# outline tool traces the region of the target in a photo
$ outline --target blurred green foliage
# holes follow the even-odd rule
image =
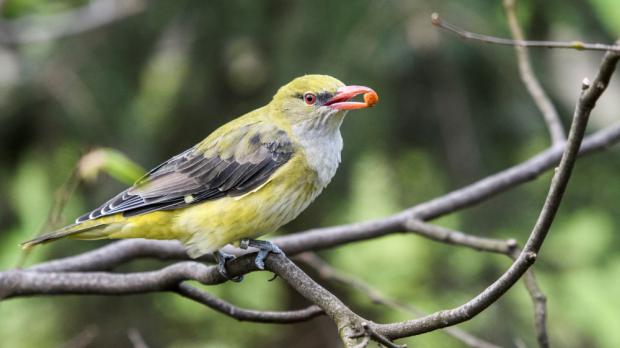
[[[526,159],[549,144],[543,121],[519,80],[512,49],[462,41],[429,25],[429,15],[435,11],[459,26],[488,34],[509,35],[500,2],[442,0],[430,1],[149,1],[143,12],[102,27],[49,42],[0,47],[0,270],[15,267],[21,255],[17,244],[39,231],[53,202],[56,189],[62,186],[83,154],[94,148],[106,148],[98,167],[108,174],[79,187],[64,210],[65,223],[99,204],[139,176],[143,169],[130,163],[134,160],[147,169],[197,142],[222,123],[266,103],[279,86],[304,73],[329,73],[348,83],[370,85],[382,96],[376,108],[350,115],[343,127],[345,146],[342,166],[330,187],[301,217],[282,229],[287,232],[383,217]],[[152,347],[303,347],[338,346],[335,327],[325,318],[301,324],[281,326],[238,322],[170,293],[124,297],[78,296],[13,299],[0,303],[0,340],[5,347],[58,347],[86,332],[94,332],[91,347],[129,346],[128,329],[136,329]],[[614,346],[620,341],[619,297],[620,289],[620,204],[620,151],[613,149],[579,161],[561,211],[535,268],[549,303],[549,325],[552,342],[561,347]],[[444,245],[404,234],[344,246],[320,253],[333,265],[372,284],[386,294],[429,312],[463,303],[494,280],[509,265],[507,258]],[[528,38],[613,42],[620,32],[617,20],[620,4],[613,0],[571,1],[519,1],[519,15]],[[549,174],[538,180],[462,212],[440,219],[437,223],[479,235],[525,240],[548,188]],[[567,124],[583,77],[593,75],[600,53],[540,50],[531,52],[536,70]],[[519,284],[488,310],[461,327],[494,342],[510,347],[519,341],[533,347],[532,305],[523,286]],[[280,280],[268,282],[269,274],[252,274],[242,284],[224,284],[207,290],[240,306],[262,309],[300,308],[306,303]],[[7,0],[1,13],[5,21],[41,18],[86,5],[88,1]],[[379,322],[407,319],[405,315],[377,306],[353,290],[336,286],[335,292],[355,309]],[[106,242],[62,241],[33,250],[29,263],[73,254],[98,247]],[[617,85],[612,87],[593,114],[592,128],[605,127],[620,109]],[[412,346],[458,347],[462,344],[439,331],[402,341]],[[143,261],[123,267],[127,271],[160,267],[160,262]]]

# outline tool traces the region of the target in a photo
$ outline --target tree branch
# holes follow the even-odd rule
[[[340,271],[334,268],[315,254],[310,252],[299,254],[295,259],[312,268],[323,279],[337,282],[353,288],[361,292],[369,298],[373,303],[380,304],[393,309],[404,312],[413,316],[422,316],[426,314],[408,304],[387,297],[378,290],[360,279]],[[501,347],[484,340],[456,327],[448,327],[441,330],[469,347],[482,348],[499,348]]]
[[[283,311],[268,311],[250,310],[237,307],[208,293],[185,283],[181,283],[174,291],[182,296],[205,305],[221,313],[241,321],[248,321],[266,323],[278,323],[280,324],[302,322],[324,314],[323,310],[320,307],[313,305],[301,310]]]
[[[356,314],[350,309],[337,297],[317,283],[290,260],[281,254],[271,254],[267,259],[265,264],[267,268],[277,274],[283,279],[300,294],[311,302],[316,304],[322,308],[325,312],[335,323],[338,329],[339,334],[346,347],[366,347],[368,337],[386,346],[393,347],[401,347],[392,342],[383,334],[374,329],[374,324]]]
[[[533,269],[529,269],[523,276],[523,281],[534,306],[534,325],[537,341],[540,347],[550,347],[547,329],[547,298],[541,291],[533,271]]]
[[[434,225],[417,220],[411,220],[411,228],[424,233],[428,234],[428,238],[448,244],[469,247],[476,250],[503,254],[515,261],[522,251],[513,238],[505,241],[501,240],[480,237],[469,235],[459,231],[455,231],[442,227]],[[539,287],[534,274],[533,269],[529,269],[523,276],[523,281],[534,306],[534,324],[538,342],[540,347],[549,347],[549,342],[546,325],[547,310],[546,307],[546,298]]]
[[[539,82],[533,71],[527,48],[523,46],[514,46],[515,49],[520,76],[530,95],[541,112],[550,134],[551,140],[553,145],[558,145],[563,143],[566,139],[564,130],[558,112]],[[516,0],[504,0],[503,2],[508,22],[513,38],[517,41],[524,41],[524,36],[515,14],[515,6]]]
[[[4,299],[19,296],[70,294],[122,295],[174,290],[178,283],[187,280],[196,280],[203,284],[217,284],[226,281],[213,266],[206,266],[198,262],[186,261],[168,266],[156,271],[130,273],[126,274],[118,274],[103,272],[44,272],[11,270],[0,273],[0,298]]]
[[[131,343],[133,348],[149,348],[149,347],[142,336],[138,330],[134,328],[130,328],[127,332],[127,335]]]
[[[406,224],[408,230],[432,240],[438,241],[447,244],[466,247],[479,251],[484,251],[509,255],[517,247],[517,243],[515,239],[503,240],[475,236],[428,223],[417,219],[410,219]]]
[[[461,38],[467,40],[474,40],[492,44],[508,46],[533,47],[552,48],[568,49],[597,51],[620,52],[620,45],[616,44],[612,45],[597,43],[588,43],[580,41],[572,41],[568,42],[556,41],[550,41],[514,40],[479,34],[467,31],[444,21],[440,17],[436,12],[431,15],[431,23],[438,27],[449,31],[457,35]]]
[[[155,292],[171,291],[187,298],[203,304],[219,312],[239,320],[266,323],[292,323],[309,320],[324,313],[318,306],[311,306],[302,310],[284,311],[260,311],[240,308],[182,282],[189,280],[194,280],[211,285],[221,283],[226,280],[213,268],[196,262],[180,262],[156,271],[124,274],[115,274],[103,272],[58,272],[12,271],[0,272],[0,299],[6,299],[20,296],[82,294],[95,295],[122,295]],[[248,257],[235,263],[231,272],[241,272],[245,273],[253,271],[252,267],[253,257]]]
[[[556,214],[570,177],[585,131],[590,114],[598,99],[606,88],[620,56],[613,52],[608,52],[604,58],[599,71],[593,83],[584,80],[581,96],[576,106],[567,144],[559,165],[552,179],[550,188],[546,199],[536,223],[523,250],[508,270],[481,293],[466,303],[453,309],[437,312],[425,317],[398,323],[378,325],[374,329],[392,339],[414,335],[459,323],[470,319],[499,299],[530,267],[535,261]]]

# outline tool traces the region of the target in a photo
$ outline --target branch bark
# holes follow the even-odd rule
[[[222,283],[226,281],[213,266],[206,266],[200,263],[187,261],[174,264],[156,271],[121,274],[116,274],[104,272],[49,272],[27,271],[8,271],[0,273],[0,299],[7,299],[15,297],[41,295],[64,295],[71,294],[94,295],[123,295],[170,291],[205,305],[219,312],[239,320],[266,323],[292,323],[309,320],[323,313],[322,309],[316,306],[311,306],[301,310],[285,311],[266,311],[252,310],[240,308],[183,282],[187,280],[196,280],[203,284],[212,285]],[[253,258],[248,256],[240,259],[231,266],[231,273],[246,273],[256,270],[253,264]]]

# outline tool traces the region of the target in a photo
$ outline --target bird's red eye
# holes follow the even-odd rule
[[[311,105],[315,104],[316,100],[317,99],[315,94],[310,92],[308,92],[304,94],[303,98],[306,103],[306,104]]]

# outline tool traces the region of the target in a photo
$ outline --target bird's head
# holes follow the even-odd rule
[[[280,110],[279,114],[289,122],[293,128],[308,130],[321,131],[338,130],[346,113],[350,110],[371,107],[378,101],[378,96],[372,89],[362,86],[348,86],[337,79],[327,75],[305,75],[294,80],[280,88],[273,98],[272,106]],[[363,102],[350,101],[358,95],[363,95]]]

